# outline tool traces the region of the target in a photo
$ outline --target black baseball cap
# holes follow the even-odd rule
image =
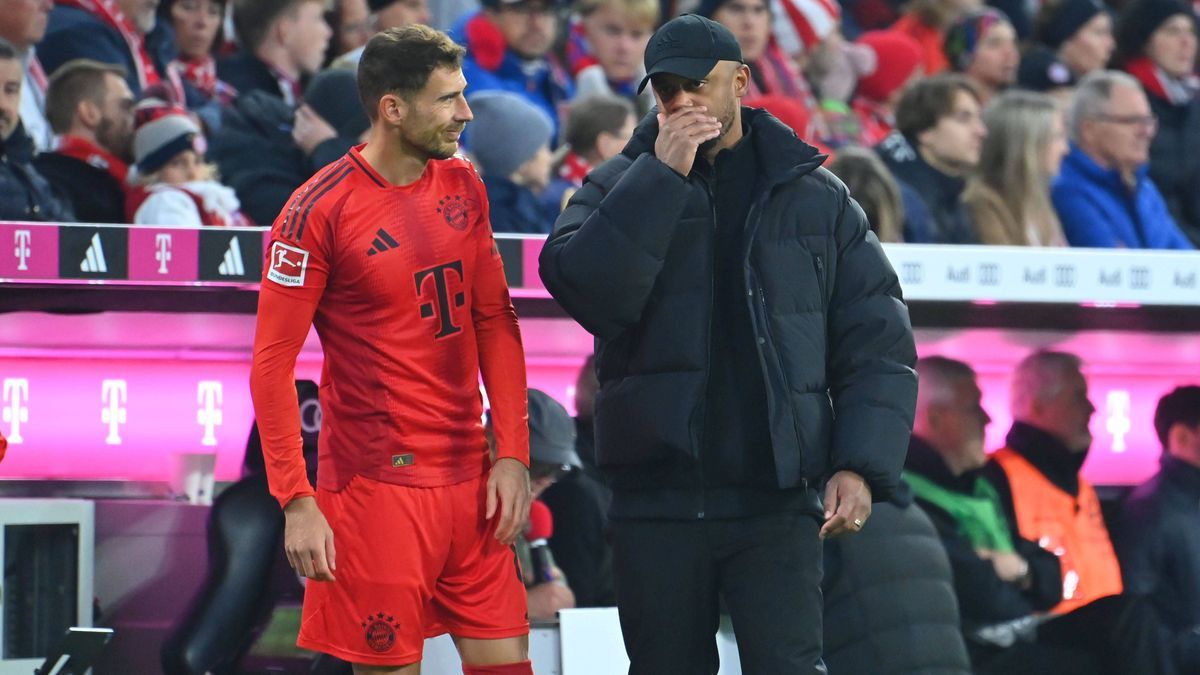
[[[728,28],[719,23],[695,14],[684,14],[669,21],[659,28],[650,39],[645,52],[644,63],[647,74],[640,83],[637,92],[641,93],[653,74],[667,73],[698,81],[706,78],[719,61],[729,61],[742,62],[742,53],[738,42]]]

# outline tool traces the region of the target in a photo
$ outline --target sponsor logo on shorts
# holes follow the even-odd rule
[[[381,653],[389,651],[394,645],[396,641],[396,629],[400,628],[400,623],[396,621],[394,616],[381,612],[369,616],[361,624],[365,631],[364,635],[368,646],[374,651]]]
[[[413,465],[415,461],[414,454],[410,453],[406,453],[407,454],[392,455],[391,462],[393,468],[407,467]]]

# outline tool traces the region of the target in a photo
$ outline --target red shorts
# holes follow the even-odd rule
[[[298,647],[331,654],[352,663],[385,666],[407,665],[421,660],[424,639],[445,633],[467,638],[494,639],[522,636],[529,632],[526,593],[514,550],[494,538],[495,520],[485,521],[487,475],[454,485],[434,488],[403,487],[358,476],[339,492],[317,489],[316,500],[333,531],[337,566],[334,583],[307,580]]]

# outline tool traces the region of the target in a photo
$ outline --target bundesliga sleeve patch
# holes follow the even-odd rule
[[[309,255],[307,251],[276,241],[272,245],[270,267],[267,275],[268,279],[284,286],[299,287],[304,285],[305,276]]]

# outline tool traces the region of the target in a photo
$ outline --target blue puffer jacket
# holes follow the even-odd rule
[[[1052,199],[1070,245],[1081,247],[1192,250],[1193,246],[1177,227],[1162,196],[1148,176],[1148,166],[1139,167],[1136,176],[1136,184],[1131,193],[1117,170],[1103,168],[1073,144],[1071,151],[1064,159],[1060,173],[1052,187]]]

